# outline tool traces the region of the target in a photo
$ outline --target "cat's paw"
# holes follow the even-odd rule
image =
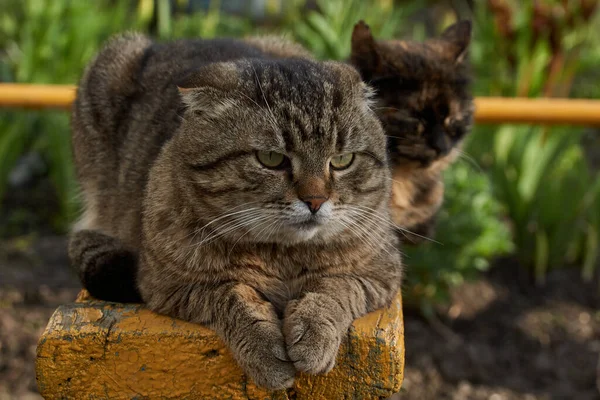
[[[272,390],[278,390],[293,387],[296,371],[286,352],[285,344],[280,325],[270,321],[258,321],[246,330],[239,344],[239,349],[238,358],[244,369],[256,385]]]
[[[330,317],[335,314],[322,307],[316,296],[307,295],[304,299],[291,301],[286,308],[283,330],[287,347],[287,353],[297,370],[313,374],[322,374],[328,372],[334,367],[341,340],[341,334],[335,325],[335,321]]]

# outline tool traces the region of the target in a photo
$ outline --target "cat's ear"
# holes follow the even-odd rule
[[[462,20],[448,27],[441,35],[440,40],[442,42],[442,46],[441,50],[446,57],[452,60],[457,64],[464,61],[471,40],[472,24],[470,20]]]
[[[229,94],[237,88],[240,83],[240,72],[237,65],[232,62],[221,62],[205,65],[189,73],[177,83],[177,87],[181,96],[183,103],[188,107],[196,110],[203,109],[214,106],[215,101],[222,101],[224,96]]]
[[[354,27],[351,40],[351,62],[360,72],[364,79],[368,80],[379,70],[382,62],[381,57],[378,51],[377,44],[372,34],[369,26],[361,19]]]
[[[375,91],[363,81],[360,74],[355,67],[339,61],[323,61],[324,66],[334,71],[338,78],[338,87],[345,93],[352,93],[361,97],[364,103],[367,108],[374,103]]]
[[[341,82],[346,82],[352,85],[362,82],[361,76],[355,67],[339,61],[322,61],[323,65],[327,68],[334,72]]]

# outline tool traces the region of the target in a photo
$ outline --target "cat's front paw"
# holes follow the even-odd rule
[[[280,325],[271,321],[257,321],[247,330],[237,346],[240,350],[237,355],[246,372],[256,385],[272,390],[278,390],[293,387],[296,371],[293,365],[287,356],[285,344]]]
[[[313,374],[320,374],[328,372],[334,367],[341,340],[341,334],[336,326],[336,322],[332,317],[335,313],[324,305],[317,294],[309,294],[302,299],[291,301],[286,308],[283,329],[289,358],[294,364],[297,370]]]

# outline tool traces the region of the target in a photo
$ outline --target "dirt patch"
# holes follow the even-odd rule
[[[78,280],[68,267],[66,252],[66,238],[58,236],[49,236],[37,239],[26,237],[0,242],[0,400],[20,399],[38,399],[34,366],[37,342],[55,308],[60,304],[72,301],[79,290]]]
[[[536,288],[527,282],[519,282],[520,271],[513,262],[502,262],[480,281],[463,285],[454,291],[452,303],[444,313],[439,324],[428,323],[409,311],[405,317],[407,360],[403,399],[600,399],[597,383],[597,367],[600,354],[600,318],[598,289],[595,285],[583,284],[576,270],[561,270],[552,272],[545,287]]]
[[[400,399],[430,399],[475,400],[600,399],[596,383],[596,369],[600,352],[600,299],[597,286],[584,284],[575,270],[552,271],[544,288],[537,288],[520,278],[521,270],[513,263],[504,260],[478,282],[463,285],[454,291],[452,304],[442,312],[440,321],[433,323],[424,320],[415,313],[406,309],[406,378]],[[37,341],[54,309],[60,304],[72,301],[79,289],[79,283],[68,266],[66,251],[66,238],[59,236],[29,237],[0,242],[0,400],[19,399],[39,399],[35,383],[34,364]]]

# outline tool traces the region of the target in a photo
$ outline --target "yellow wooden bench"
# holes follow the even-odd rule
[[[336,366],[330,373],[321,376],[299,375],[293,388],[286,391],[269,392],[257,387],[244,375],[221,340],[209,329],[179,320],[155,314],[140,305],[107,303],[91,299],[86,291],[82,291],[75,303],[60,306],[54,313],[38,344],[36,367],[37,382],[41,394],[47,399],[309,399],[386,399],[399,392],[403,378],[404,348],[402,305],[400,295],[390,307],[367,315],[355,321],[341,347]]]

